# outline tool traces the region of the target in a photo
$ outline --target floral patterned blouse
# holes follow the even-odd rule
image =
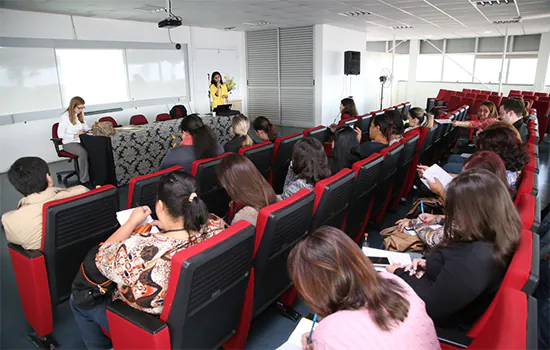
[[[118,285],[113,294],[113,300],[119,299],[131,306],[141,311],[160,316],[162,312],[171,270],[171,260],[174,254],[197,243],[201,242],[218,234],[225,229],[226,225],[224,221],[211,213],[208,222],[200,232],[189,240],[183,240],[165,236],[161,234],[135,234],[123,242],[104,244],[99,248],[95,261],[98,269],[103,275]]]

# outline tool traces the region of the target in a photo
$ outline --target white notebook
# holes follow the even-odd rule
[[[439,166],[436,164],[434,164],[425,171],[421,180],[429,189],[428,179],[432,182],[434,181],[434,178],[437,178],[442,184],[445,189],[447,188],[449,184],[453,179],[453,177]]]
[[[117,219],[119,223],[121,226],[125,224],[129,219],[131,215],[131,214],[135,208],[131,208],[126,210],[120,211],[116,213]],[[149,215],[140,225],[148,223],[150,224],[154,221],[152,217]],[[151,233],[158,233],[159,229],[155,226],[153,226],[151,230]]]
[[[277,348],[277,350],[302,350],[301,341],[302,335],[310,332],[312,327],[313,321],[303,317],[298,324],[292,333],[289,337],[287,341]]]

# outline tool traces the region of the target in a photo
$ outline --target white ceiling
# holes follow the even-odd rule
[[[474,0],[221,0],[173,0],[173,13],[183,17],[185,25],[216,28],[234,27],[238,30],[246,30],[319,24],[327,24],[366,32],[369,40],[375,40],[429,38],[447,38],[503,35],[508,27],[510,34],[516,35],[538,33],[550,31],[550,0],[518,0],[509,4],[478,6]],[[75,15],[82,16],[152,22],[158,22],[164,18],[165,12],[151,12],[151,8],[161,8],[166,6],[166,0],[0,0],[0,8]],[[370,15],[351,18],[338,13],[357,10],[369,11]],[[519,16],[523,18],[521,23],[502,25],[493,25],[494,20],[511,20]],[[272,23],[265,26],[250,26],[245,23],[264,21]],[[390,29],[394,26],[411,26],[411,29]]]

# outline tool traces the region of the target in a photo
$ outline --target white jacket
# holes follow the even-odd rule
[[[60,117],[59,125],[58,130],[58,135],[62,140],[62,144],[74,143],[72,142],[80,143],[80,138],[76,135],[82,130],[88,130],[90,129],[86,122],[82,123],[77,118],[75,125],[71,124],[67,110]]]

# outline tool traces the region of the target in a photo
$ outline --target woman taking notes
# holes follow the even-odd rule
[[[222,77],[220,73],[216,71],[212,73],[211,83],[210,88],[210,93],[212,100],[212,110],[213,110],[220,105],[223,105],[227,103],[227,99],[229,95],[227,87],[223,82]]]
[[[78,96],[74,96],[70,101],[69,107],[67,109],[60,117],[58,129],[58,135],[62,140],[64,150],[79,157],[78,160],[80,182],[84,184],[89,181],[89,176],[88,155],[86,150],[80,143],[80,135],[84,134],[91,128],[85,123],[83,111],[85,107],[85,103],[84,99]]]

